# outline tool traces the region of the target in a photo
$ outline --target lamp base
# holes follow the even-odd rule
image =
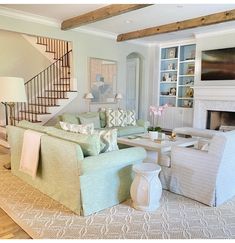
[[[11,168],[11,163],[10,162],[8,163],[3,165],[4,168],[8,170],[12,169]]]

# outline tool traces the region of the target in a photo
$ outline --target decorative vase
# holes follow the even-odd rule
[[[158,139],[158,131],[149,131],[149,135],[151,140],[154,141],[156,139]]]
[[[136,174],[131,186],[130,192],[133,203],[133,207],[137,209],[137,210],[148,211],[155,211],[160,205],[159,201],[161,197],[162,191],[162,186],[160,181],[158,175],[162,168],[158,165],[153,163],[143,163],[141,164],[135,165],[133,166],[133,170]]]

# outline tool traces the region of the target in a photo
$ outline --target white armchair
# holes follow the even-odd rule
[[[171,169],[169,185],[169,190],[211,206],[217,206],[221,204],[234,196],[235,196],[235,131],[229,131],[231,132],[222,133],[214,135],[210,143],[208,151],[195,150],[194,148],[173,147],[171,153]]]

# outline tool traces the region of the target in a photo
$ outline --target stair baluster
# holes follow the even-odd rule
[[[66,99],[66,92],[74,92],[71,90],[70,75],[70,68],[69,61],[65,61],[71,59],[72,50],[70,50],[48,67],[44,70],[31,79],[25,83],[26,92],[28,101],[28,103],[16,103],[14,110],[14,117],[15,123],[23,119],[33,122],[39,122],[37,115],[48,114],[47,107],[52,106],[57,106],[57,100],[62,99]],[[38,38],[37,41],[39,43],[44,43],[46,38]]]

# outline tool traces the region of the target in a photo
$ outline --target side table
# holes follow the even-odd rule
[[[160,180],[158,176],[160,171],[161,171],[161,167],[159,165],[152,163],[141,163],[143,164],[138,164],[133,166],[132,170],[136,173],[134,179],[132,183],[130,192],[133,203],[133,207],[137,209],[137,210],[148,211],[155,211],[160,205],[159,201],[160,201],[161,196],[162,192],[162,186]]]

